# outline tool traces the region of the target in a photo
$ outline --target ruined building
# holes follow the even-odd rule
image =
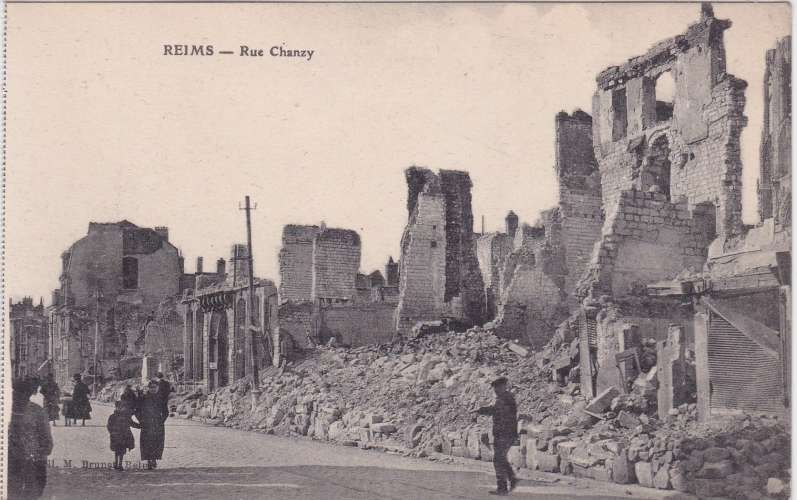
[[[495,318],[501,291],[501,274],[507,257],[513,250],[515,236],[518,230],[518,216],[510,210],[505,219],[505,232],[496,232],[481,234],[477,240],[477,256],[485,290],[486,320],[491,320]]]
[[[408,186],[408,223],[402,236],[399,272],[399,301],[396,313],[396,329],[399,335],[405,335],[417,322],[450,318],[473,324],[481,322],[485,315],[484,286],[478,264],[471,206],[471,180],[466,172],[442,170],[437,175],[427,168],[411,167],[405,173]]]
[[[93,369],[95,328],[100,324],[97,346],[98,370],[106,376],[117,372],[120,357],[137,351],[137,343],[160,303],[179,292],[183,274],[183,260],[177,248],[169,242],[168,229],[164,227],[142,228],[125,220],[117,223],[90,223],[87,235],[76,242],[62,254],[62,270],[59,289],[54,290],[52,304],[47,311],[54,345],[54,364],[59,383],[67,382],[73,373]]]
[[[197,267],[196,288],[184,290],[180,303],[180,313],[184,329],[182,339],[184,356],[183,373],[184,382],[202,386],[212,391],[252,373],[252,335],[248,327],[250,310],[254,317],[255,325],[258,329],[256,340],[258,367],[270,365],[273,361],[276,325],[277,289],[273,282],[269,280],[254,278],[254,303],[250,302],[248,248],[242,244],[236,244],[231,247],[230,256],[231,269],[227,268],[223,259],[219,259],[216,273],[203,273],[199,261]]]
[[[578,305],[575,295],[576,285],[588,264],[593,246],[600,236],[603,219],[601,204],[601,178],[593,151],[592,118],[579,109],[571,115],[561,111],[556,117],[556,146],[555,167],[558,183],[558,206],[541,213],[534,226],[526,225],[508,232],[511,242],[511,251],[491,269],[493,287],[497,273],[499,278],[496,332],[501,336],[524,340],[535,347],[544,345],[557,325]],[[508,219],[507,228],[517,228],[517,221]],[[496,292],[488,290],[488,299]]]
[[[709,5],[703,4],[701,19],[682,34],[659,43],[645,54],[599,73],[593,105],[593,142],[601,178],[604,226],[576,292],[583,303],[570,322],[579,333],[582,391],[589,397],[613,387],[623,392],[640,368],[620,358],[650,341],[657,343],[657,370],[658,396],[660,414],[687,401],[686,383],[695,383],[700,419],[741,411],[784,412],[788,380],[786,352],[790,322],[785,304],[789,303],[790,219],[790,143],[783,127],[790,127],[790,41],[782,41],[767,54],[765,127],[761,150],[761,178],[759,182],[759,212],[763,219],[756,227],[742,225],[740,134],[747,121],[744,112],[746,83],[725,71],[724,33],[731,21],[716,19]],[[671,78],[675,90],[671,102],[660,99],[658,85],[663,78]],[[693,366],[697,373],[687,373],[686,366]]]
[[[34,307],[32,297],[24,297],[20,302],[14,303],[9,299],[9,319],[10,361],[12,377],[15,379],[29,375],[42,375],[52,370],[46,363],[50,358],[50,351],[47,319],[42,301]]]
[[[334,340],[339,345],[355,346],[389,340],[393,332],[393,318],[396,300],[395,286],[387,286],[385,278],[379,270],[366,275],[359,272],[361,257],[361,240],[357,232],[346,229],[328,228],[323,223],[319,226],[288,225],[283,228],[282,246],[279,256],[280,277],[278,319],[279,341],[285,353]],[[386,270],[389,278],[395,279],[395,264],[390,261]]]

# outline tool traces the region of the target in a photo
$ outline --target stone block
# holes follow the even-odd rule
[[[609,408],[612,400],[620,394],[620,390],[612,386],[602,392],[593,399],[590,402],[585,408],[585,410],[594,413],[601,414]]]
[[[632,483],[635,477],[634,474],[634,470],[632,465],[628,460],[626,451],[622,449],[612,461],[612,478],[615,483],[624,484]]]
[[[555,454],[548,453],[542,452],[537,452],[535,457],[537,466],[539,470],[546,472],[559,472],[559,465],[560,459],[559,455]]]
[[[468,450],[468,454],[469,458],[479,459],[481,455],[481,438],[482,434],[479,430],[471,429],[467,435],[466,446]]]
[[[649,462],[636,462],[634,466],[635,474],[640,485],[648,487],[654,487],[653,478],[652,467]]]
[[[666,466],[659,468],[654,477],[653,482],[654,486],[658,489],[670,489],[670,483],[669,468]]]
[[[371,431],[376,432],[383,434],[391,434],[396,432],[397,428],[394,424],[388,423],[376,423],[371,425]]]
[[[733,463],[729,460],[723,460],[719,462],[706,462],[698,474],[699,477],[709,479],[719,479],[727,477],[734,472],[734,468]]]
[[[531,446],[531,441],[527,445],[525,453],[526,457],[526,468],[532,470],[536,470],[538,465],[536,457],[539,452],[538,451],[535,446]]]
[[[494,455],[493,448],[489,444],[481,443],[480,448],[480,456],[482,461],[488,462],[492,462]]]

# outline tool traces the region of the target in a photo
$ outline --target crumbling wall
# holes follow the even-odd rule
[[[282,245],[279,255],[280,279],[279,295],[281,302],[288,301],[302,301],[311,300],[313,285],[312,267],[313,257],[313,240],[319,230],[318,226],[287,225],[283,228]]]
[[[439,189],[439,183],[436,178],[422,185],[422,192],[416,192],[419,168],[410,168],[406,174],[411,197],[413,201],[409,221],[403,235],[401,245],[402,251],[399,263],[399,299],[396,315],[396,328],[398,333],[404,335],[418,321],[439,319],[444,314],[446,262],[445,245],[445,199]]]
[[[313,241],[312,268],[312,298],[326,300],[354,300],[356,295],[355,282],[361,259],[361,244],[359,235],[353,230],[324,228],[317,233]]]
[[[760,172],[758,190],[758,208],[760,220],[775,217],[775,231],[778,232],[791,227],[791,41],[791,37],[786,37],[777,41],[775,47],[767,51],[764,81],[764,123],[760,151]]]
[[[630,189],[659,192],[674,200],[684,197],[690,210],[701,204],[714,204],[716,211],[716,231],[723,234],[737,234],[742,230],[741,211],[741,183],[740,134],[747,121],[743,114],[745,82],[725,73],[725,53],[722,40],[723,31],[731,25],[730,21],[715,19],[709,7],[705,7],[700,21],[690,26],[686,33],[658,43],[645,55],[631,59],[621,67],[609,67],[598,76],[598,89],[593,100],[595,155],[600,166],[604,208],[608,211],[619,201],[622,191]],[[656,80],[669,71],[675,82],[674,103],[656,101]],[[672,112],[661,113],[662,107]]]
[[[293,347],[306,348],[310,347],[308,340],[308,334],[313,335],[313,305],[309,302],[288,302],[280,305],[278,310],[279,326],[279,336],[281,340],[287,336],[290,337],[289,343]]]
[[[477,256],[484,283],[485,290],[486,312],[487,320],[495,317],[500,296],[501,271],[503,270],[507,256],[512,250],[512,238],[509,234],[499,233],[489,233],[477,238]]]
[[[578,110],[570,115],[561,111],[556,117],[556,161],[555,166],[559,183],[559,209],[561,220],[560,240],[565,262],[564,292],[567,296],[568,307],[573,310],[579,305],[574,293],[578,282],[588,265],[595,243],[600,237],[603,220],[600,174],[593,150],[592,119],[587,113]]]
[[[474,324],[479,323],[484,317],[484,286],[476,255],[476,240],[473,230],[473,218],[471,204],[471,194],[472,182],[467,172],[446,170],[441,170],[439,176],[442,191],[445,197],[446,223],[445,227],[446,239],[446,264],[445,301],[449,302],[458,299],[461,305],[463,319]]]
[[[629,190],[622,192],[618,201],[607,215],[602,238],[595,247],[586,273],[578,285],[577,292],[580,297],[591,295],[597,297],[604,294],[619,297],[630,295],[643,295],[647,283],[674,278],[684,270],[700,271],[705,263],[710,241],[700,222],[700,216],[691,217],[685,200],[676,204],[669,202],[664,194]]]
[[[405,172],[408,185],[408,200],[409,220],[403,235],[399,272],[400,295],[396,321],[397,329],[400,334],[406,333],[417,321],[440,319],[445,314],[474,324],[481,320],[484,312],[484,297],[483,284],[476,255],[476,245],[473,229],[470,192],[471,182],[467,172],[441,171],[439,176],[424,168],[412,167]]]

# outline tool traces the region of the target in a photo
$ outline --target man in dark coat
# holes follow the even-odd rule
[[[153,469],[157,467],[157,460],[161,459],[164,447],[165,435],[165,421],[168,414],[164,414],[161,399],[157,392],[158,385],[155,381],[151,381],[147,387],[147,391],[140,400],[138,409],[135,415],[141,426],[140,441],[141,460],[147,460],[149,469]]]
[[[491,383],[496,396],[495,405],[478,408],[478,414],[492,416],[493,422],[494,452],[493,460],[496,476],[497,490],[489,492],[495,495],[506,495],[515,488],[518,481],[507,457],[510,448],[518,437],[517,426],[517,406],[514,397],[508,389],[508,380],[504,377],[500,377]]]
[[[12,411],[9,428],[8,453],[8,499],[35,499],[40,497],[46,485],[47,465],[47,457],[52,452],[53,444],[47,413],[38,405],[28,400],[36,392],[36,384],[31,380],[17,380],[12,383]]]
[[[86,426],[84,421],[91,418],[90,414],[92,410],[89,400],[90,391],[88,387],[81,379],[81,374],[75,374],[74,377],[75,383],[72,396],[72,416],[76,419],[82,419],[82,426]]]
[[[173,389],[170,383],[164,379],[164,376],[162,372],[157,372],[157,378],[158,394],[161,399],[162,408],[165,414],[164,418],[168,418],[169,412],[168,403],[170,395]]]
[[[44,399],[45,408],[47,412],[49,420],[53,422],[55,426],[59,417],[59,404],[61,393],[60,389],[54,378],[54,377],[51,371],[41,386],[40,391]]]

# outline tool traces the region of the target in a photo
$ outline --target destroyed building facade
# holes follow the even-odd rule
[[[476,239],[474,234],[471,201],[471,181],[468,172],[443,170],[436,174],[427,168],[411,167],[405,171],[408,188],[408,222],[401,239],[401,255],[399,263],[399,298],[395,324],[398,335],[406,335],[417,322],[439,320],[446,317],[472,324],[479,324],[485,316],[484,286],[476,254]]]
[[[555,167],[558,183],[558,206],[541,213],[537,222],[532,226],[524,225],[510,233],[512,250],[490,272],[500,278],[495,327],[497,333],[505,337],[524,340],[536,348],[542,347],[550,338],[557,325],[579,306],[575,296],[576,285],[588,264],[594,244],[600,236],[603,220],[601,197],[601,176],[593,151],[593,119],[585,112],[578,110],[571,114],[560,112],[555,118],[556,144]]]
[[[179,302],[183,328],[183,378],[185,383],[204,387],[210,391],[223,387],[253,372],[252,359],[253,340],[249,321],[250,313],[254,318],[254,326],[257,330],[256,344],[258,366],[267,366],[274,362],[274,345],[279,341],[273,336],[276,331],[277,289],[271,280],[253,278],[254,304],[249,295],[249,258],[247,246],[242,244],[234,244],[230,252],[230,270],[226,267],[223,259],[219,259],[216,273],[204,273],[198,259],[195,288],[185,290]]]
[[[97,371],[107,375],[119,371],[119,361],[123,356],[136,352],[142,332],[163,300],[179,293],[183,275],[183,260],[178,249],[169,242],[168,229],[164,227],[143,228],[125,220],[117,223],[89,223],[88,234],[73,244],[62,255],[62,271],[60,277],[60,287],[53,292],[52,304],[47,309],[48,320],[52,328],[54,368],[59,385],[67,383],[74,373],[93,369],[95,351],[94,330],[99,328],[96,353],[99,360]]]

